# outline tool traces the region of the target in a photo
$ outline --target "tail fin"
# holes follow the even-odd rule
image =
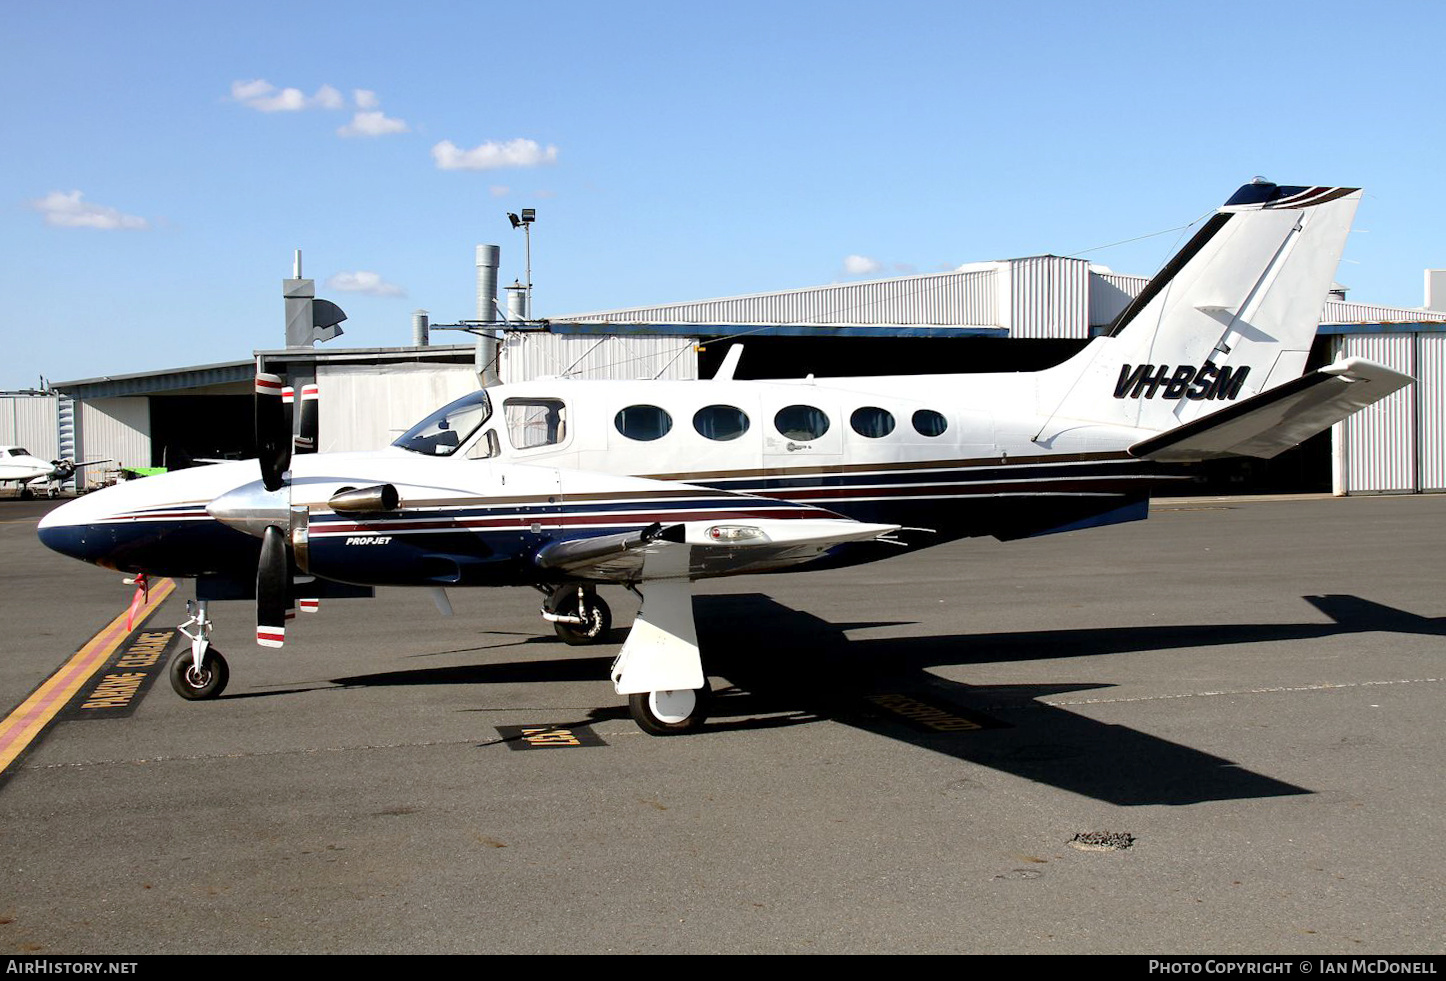
[[[1117,318],[1107,335],[1096,339],[1072,359],[1047,372],[1041,391],[1041,411],[1052,416],[1045,430],[1057,432],[1072,419],[1162,432],[1301,376],[1360,196],[1358,188],[1284,187],[1259,181],[1240,188]]]

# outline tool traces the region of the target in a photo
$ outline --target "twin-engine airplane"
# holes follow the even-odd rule
[[[34,484],[45,482],[48,496],[52,498],[58,496],[61,484],[81,468],[111,461],[107,460],[97,460],[78,463],[67,459],[47,461],[35,456],[23,447],[11,445],[0,446],[0,484],[15,483],[19,485],[21,498],[31,497]]]
[[[280,645],[288,606],[379,585],[431,587],[445,613],[444,586],[533,585],[548,595],[542,613],[571,644],[602,640],[611,618],[596,586],[616,583],[641,592],[644,604],[613,668],[612,680],[641,728],[656,734],[691,731],[704,722],[708,689],[695,631],[689,582],[703,578],[861,563],[968,536],[1025,537],[1145,518],[1151,483],[1183,474],[1179,465],[1226,456],[1271,457],[1411,382],[1407,375],[1355,358],[1303,374],[1316,326],[1360,196],[1355,188],[1283,187],[1256,181],[1233,195],[1102,335],[1060,365],[1034,373],[913,375],[768,382],[734,380],[736,347],[715,379],[697,382],[541,380],[480,390],[436,411],[382,451],[291,456],[280,378],[258,375],[260,467],[249,461],[176,472],[104,491],[58,508],[41,522],[38,533],[50,548],[123,572],[197,578],[198,610],[184,626],[194,643],[172,663],[172,685],[187,698],[214,697],[224,688],[229,668],[210,644],[209,599],[257,597],[258,644]],[[316,443],[315,392],[303,404],[298,448]]]

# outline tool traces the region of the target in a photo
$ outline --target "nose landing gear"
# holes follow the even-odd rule
[[[169,665],[169,678],[174,691],[186,700],[206,700],[218,697],[229,682],[229,667],[222,654],[209,643],[213,623],[208,615],[207,600],[187,601],[188,619],[177,628],[191,640],[191,649],[178,651]],[[186,628],[196,627],[195,633]]]

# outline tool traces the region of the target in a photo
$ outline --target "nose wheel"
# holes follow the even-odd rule
[[[223,656],[214,648],[208,647],[198,668],[192,652],[184,649],[178,652],[169,665],[169,678],[174,691],[183,698],[189,700],[206,700],[218,697],[225,688],[229,680],[229,667]]]

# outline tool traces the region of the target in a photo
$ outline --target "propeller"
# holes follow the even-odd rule
[[[298,430],[293,442],[295,454],[308,454],[317,452],[319,433],[319,390],[317,385],[309,384],[302,387]]]
[[[255,384],[255,431],[263,484],[268,491],[279,491],[285,483],[285,474],[289,468],[292,449],[292,424],[290,403],[285,397],[286,389],[281,378],[275,374],[257,373]]]
[[[255,430],[262,484],[267,493],[259,496],[246,487],[217,499],[208,510],[219,520],[263,538],[256,578],[256,604],[257,644],[279,648],[284,642],[287,613],[292,601],[293,557],[288,550],[289,539],[305,538],[306,508],[292,508],[289,472],[293,446],[291,390],[278,375],[258,371],[255,381]]]
[[[294,393],[277,374],[257,373],[255,385],[255,421],[261,483],[245,485],[215,499],[206,508],[217,521],[262,539],[256,577],[257,644],[275,648],[284,645],[286,625],[297,597],[297,572],[309,578],[309,507],[293,504],[290,468],[292,454],[315,452],[318,443],[319,395],[317,385],[303,385],[299,420],[301,432],[292,440]],[[383,488],[363,488],[352,505],[357,512],[388,510],[397,506],[398,494],[388,484]],[[300,599],[302,610],[314,613],[319,603],[314,597]]]
[[[257,643],[262,646],[279,647],[283,645],[292,584],[291,562],[287,552],[287,545],[284,532],[275,525],[267,525],[264,532],[257,575],[256,596]]]

